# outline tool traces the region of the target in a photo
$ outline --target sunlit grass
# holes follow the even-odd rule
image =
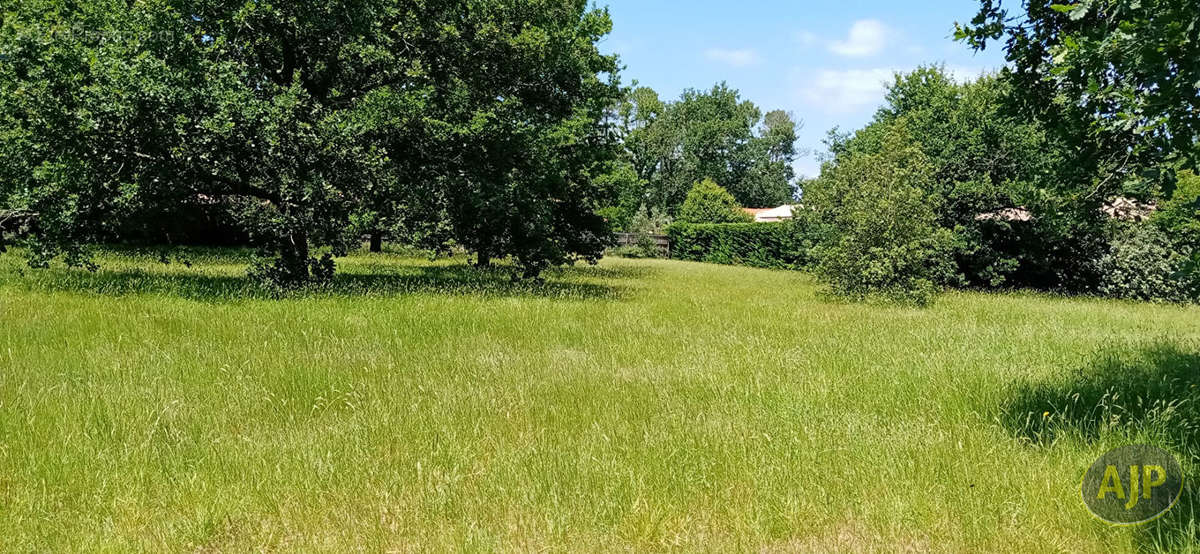
[[[850,305],[826,300],[808,275],[663,261],[605,260],[601,265],[550,272],[546,284],[511,283],[504,271],[478,272],[458,262],[360,254],[344,261],[336,284],[277,297],[245,280],[242,255],[210,251],[194,256],[192,266],[156,264],[153,256],[105,255],[100,272],[23,270],[19,257],[0,257],[0,551],[488,550],[921,551],[1101,552],[1198,549],[1195,487],[1171,516],[1143,528],[1109,528],[1086,513],[1077,489],[1082,472],[1106,449],[1132,441],[1149,441],[1177,452],[1192,471],[1199,466],[1200,309],[1030,295],[949,294],[930,309]]]

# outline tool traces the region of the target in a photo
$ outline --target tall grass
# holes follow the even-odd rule
[[[481,272],[456,262],[361,254],[345,260],[334,285],[277,297],[244,279],[245,258],[237,252],[202,252],[188,266],[156,264],[153,254],[107,254],[99,272],[23,270],[17,257],[0,257],[0,551],[389,551],[494,550],[911,551],[1112,552],[1198,549],[1196,486],[1170,516],[1140,528],[1111,528],[1090,517],[1079,498],[1079,479],[1104,450],[1131,441],[1151,442],[1177,452],[1195,480],[1199,446],[1200,310],[1084,299],[953,293],[928,310],[828,302],[804,274],[665,261],[605,260],[601,265],[551,272],[545,284],[511,283],[503,271]]]

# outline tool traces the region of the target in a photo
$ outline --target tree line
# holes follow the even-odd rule
[[[187,225],[227,229],[230,240],[259,248],[252,274],[281,286],[330,278],[337,258],[369,235],[433,249],[466,248],[481,266],[508,257],[521,276],[532,277],[552,265],[599,259],[616,230],[660,229],[673,219],[696,222],[745,221],[737,207],[772,207],[799,199],[793,244],[812,245],[806,258],[835,291],[858,299],[878,296],[924,301],[945,287],[1021,287],[1173,300],[1200,297],[1200,192],[1195,173],[1200,148],[1200,14],[1189,1],[1083,0],[1069,4],[983,0],[977,18],[957,26],[956,37],[973,48],[1003,47],[1009,64],[997,74],[958,84],[936,65],[897,75],[873,121],[853,133],[830,132],[820,177],[798,184],[792,171],[798,121],[785,111],[763,111],[724,83],[665,101],[651,88],[620,83],[620,60],[596,46],[613,26],[607,11],[582,0],[330,0],[281,4],[191,0],[27,0],[5,3],[0,28],[0,246],[18,237],[36,267],[55,261],[91,267],[90,246],[133,239],[168,244],[187,240]]]
[[[723,84],[707,92],[688,91],[678,102],[661,102],[651,90],[622,87],[617,57],[600,53],[597,44],[612,29],[609,14],[583,0],[332,0],[290,3],[154,0],[148,2],[35,0],[6,3],[0,29],[0,238],[22,234],[34,267],[59,259],[73,266],[91,266],[90,246],[133,238],[168,244],[187,234],[182,222],[226,229],[231,242],[249,242],[260,250],[253,274],[278,285],[328,279],[339,257],[369,233],[376,248],[384,235],[427,248],[464,247],[482,264],[507,256],[526,277],[552,265],[599,258],[612,231],[643,205],[676,212],[690,183],[705,175],[728,181],[744,203],[783,201],[789,198],[795,127],[784,113],[763,114]]]

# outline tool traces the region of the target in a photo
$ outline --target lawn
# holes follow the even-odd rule
[[[807,552],[911,551],[1108,552],[1200,549],[1200,473],[1200,309],[1025,294],[949,293],[930,309],[845,304],[826,298],[807,274],[665,261],[604,260],[600,265],[549,272],[545,284],[510,283],[504,274],[473,271],[461,262],[360,254],[343,261],[335,285],[276,299],[245,281],[243,254],[210,252],[197,255],[192,266],[158,264],[152,255],[105,254],[99,272],[25,269],[19,256],[0,256],[0,551],[234,551],[649,550]],[[1077,491],[1083,471],[1108,448],[1142,440],[1177,452],[1193,478],[1180,505],[1160,521],[1137,528],[1111,528],[1088,515]]]

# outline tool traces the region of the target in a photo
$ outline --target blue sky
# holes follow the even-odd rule
[[[676,99],[685,88],[704,89],[724,80],[764,110],[785,109],[804,122],[798,145],[801,149],[822,150],[822,140],[830,128],[857,129],[868,121],[882,100],[882,84],[894,71],[907,71],[923,63],[943,63],[957,78],[970,78],[1003,65],[1002,52],[992,49],[978,54],[952,39],[954,22],[971,20],[979,5],[978,0],[941,0],[914,2],[878,0],[810,1],[760,0],[598,0],[598,5],[609,5],[615,28],[601,48],[621,55],[626,83],[635,80],[658,91],[664,99]],[[816,176],[820,165],[811,154],[797,161],[797,173]]]

